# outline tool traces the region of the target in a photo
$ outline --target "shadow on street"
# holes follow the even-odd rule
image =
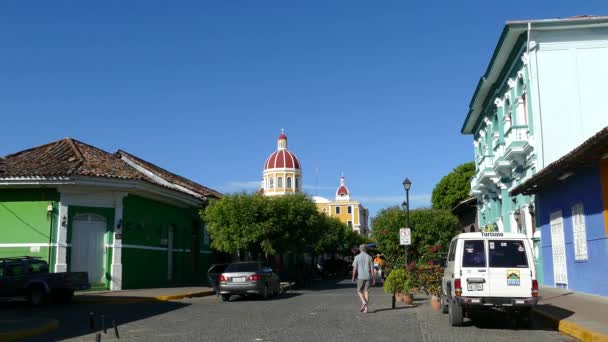
[[[6,301],[0,303],[0,316],[10,317],[14,319],[20,317],[43,317],[56,319],[60,321],[59,329],[49,334],[40,336],[30,339],[32,341],[43,341],[69,339],[93,333],[102,330],[101,314],[105,319],[105,326],[109,334],[113,333],[112,322],[115,321],[118,327],[119,333],[121,325],[183,308],[189,304],[178,302],[152,302],[111,304],[75,303],[64,305],[57,305],[51,304],[37,308],[31,307],[26,301]],[[91,331],[90,324],[90,313],[93,313],[95,329]]]

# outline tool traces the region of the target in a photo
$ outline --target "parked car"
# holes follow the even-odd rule
[[[88,280],[88,274],[85,272],[71,272],[49,273],[49,266],[47,262],[37,257],[22,257],[0,258],[0,297],[25,297],[32,305],[37,306],[44,304],[49,299],[53,299],[61,303],[67,303],[72,299],[75,290],[84,290],[90,288]]]
[[[488,308],[493,308],[509,312],[516,313],[518,318],[529,320],[530,309],[537,304],[539,295],[532,250],[529,240],[525,234],[494,232],[459,233],[450,243],[446,267],[442,280],[441,300],[443,313],[449,313],[449,320],[452,326],[462,326],[464,316]]]
[[[221,274],[225,271],[229,264],[213,264],[208,270],[208,279],[214,291],[219,294],[219,278]]]
[[[276,273],[267,265],[260,262],[240,262],[230,264],[219,277],[219,291],[222,301],[228,301],[232,295],[260,295],[266,299],[271,296],[280,294],[280,280]]]

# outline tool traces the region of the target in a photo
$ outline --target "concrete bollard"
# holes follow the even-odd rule
[[[114,328],[115,337],[118,339],[120,339],[120,337],[117,324],[116,325],[116,320],[112,320],[113,330]]]
[[[89,314],[89,326],[90,330],[95,330],[95,325],[94,314],[95,313],[91,312]]]
[[[101,328],[102,328],[104,334],[107,334],[107,331],[105,323],[105,315],[100,315],[101,324]]]

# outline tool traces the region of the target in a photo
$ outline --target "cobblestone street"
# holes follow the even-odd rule
[[[500,314],[484,316],[481,320],[468,321],[464,327],[454,328],[449,325],[447,316],[432,310],[426,298],[417,298],[414,308],[407,308],[399,304],[395,310],[390,309],[391,297],[379,288],[372,288],[371,295],[370,314],[358,313],[359,304],[354,291],[354,285],[349,281],[320,283],[314,288],[303,290],[293,290],[279,297],[267,301],[234,297],[231,302],[221,304],[215,296],[189,299],[177,302],[91,305],[77,304],[64,308],[47,307],[36,314],[57,317],[61,322],[61,328],[50,335],[39,337],[36,341],[60,340],[94,341],[95,337],[88,329],[87,317],[89,311],[104,315],[108,321],[116,319],[120,325],[121,340],[132,341],[363,341],[571,341],[571,339],[551,329],[540,319],[534,321],[530,329],[518,330]],[[112,341],[114,337],[110,330],[101,341]]]

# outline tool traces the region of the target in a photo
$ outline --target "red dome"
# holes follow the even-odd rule
[[[284,139],[287,140],[287,136],[283,133],[282,132],[278,138],[278,140]]]
[[[291,152],[285,149],[279,150],[274,152],[269,156],[264,165],[264,170],[276,168],[291,168],[300,169],[300,163],[297,157]]]
[[[337,195],[340,196],[345,195],[343,196],[348,196],[349,194],[349,192],[345,185],[341,185],[338,189],[337,191]]]

